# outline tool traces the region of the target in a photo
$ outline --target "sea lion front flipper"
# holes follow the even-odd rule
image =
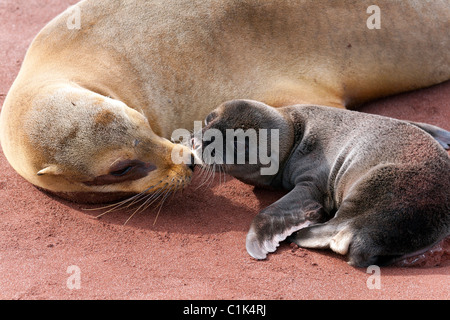
[[[416,126],[430,134],[444,149],[449,150],[450,150],[450,132],[446,130],[436,126],[424,123],[414,122],[409,121],[407,122],[415,126]]]
[[[246,248],[248,253],[256,259],[265,259],[268,252],[274,252],[280,243],[293,233],[301,229],[322,221],[325,214],[321,204],[314,199],[314,192],[306,187],[300,187],[298,186],[282,198],[260,212],[254,219],[252,223],[246,239]]]

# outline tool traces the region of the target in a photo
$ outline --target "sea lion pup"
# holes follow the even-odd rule
[[[450,79],[449,5],[447,0],[439,1],[406,0],[402,1],[378,0],[380,29],[370,27],[377,14],[368,10],[373,4],[373,0],[343,1],[315,0],[284,1],[268,0],[184,0],[170,1],[148,0],[85,0],[69,8],[43,28],[31,44],[18,75],[5,100],[0,117],[0,139],[5,156],[15,170],[34,185],[80,202],[100,202],[116,196],[181,188],[190,180],[193,170],[184,164],[175,164],[170,160],[174,145],[169,139],[176,128],[192,129],[194,120],[201,120],[211,111],[211,107],[237,97],[258,100],[276,107],[301,103],[328,105],[342,108],[355,106],[370,99],[429,86]]]
[[[235,100],[222,104],[207,117],[203,132],[213,129],[224,134],[231,129],[267,129],[279,131],[279,148],[274,148],[272,139],[267,139],[272,151],[271,158],[280,160],[277,174],[263,175],[259,172],[263,166],[259,161],[252,164],[248,162],[250,154],[246,154],[246,164],[226,163],[227,151],[236,153],[236,146],[245,142],[245,152],[250,153],[249,141],[234,141],[235,146],[227,149],[224,141],[222,165],[227,173],[247,183],[256,185],[289,190],[288,194],[262,211],[254,218],[246,239],[246,247],[249,254],[256,259],[265,259],[268,252],[274,252],[280,241],[288,237],[299,246],[307,248],[329,248],[340,254],[347,254],[351,265],[362,267],[374,264],[383,265],[426,250],[450,234],[450,159],[446,151],[427,133],[411,123],[380,116],[327,107],[307,105],[296,105],[276,109],[260,102],[245,100]],[[205,158],[201,151],[206,149],[212,142],[195,140],[197,157]],[[450,137],[450,132],[441,130],[442,136]]]

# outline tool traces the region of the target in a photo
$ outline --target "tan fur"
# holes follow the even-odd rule
[[[194,120],[200,120],[223,101],[236,98],[255,99],[274,106],[308,103],[341,107],[352,106],[373,98],[432,85],[450,79],[448,22],[449,9],[447,1],[376,1],[381,10],[381,30],[370,30],[366,27],[367,7],[374,2],[369,0],[327,1],[218,0],[204,1],[180,0],[168,2],[164,0],[140,1],[87,1],[75,5],[80,9],[81,29],[68,29],[67,22],[74,10],[70,8],[52,21],[40,32],[31,45],[19,74],[5,100],[0,120],[0,137],[4,153],[14,169],[33,184],[49,190],[67,192],[116,191],[139,192],[163,180],[170,184],[174,181],[188,181],[191,173],[185,166],[172,164],[170,157],[173,144],[167,140],[175,128],[192,128]],[[156,164],[158,169],[143,179],[105,186],[86,186],[82,182],[107,173],[110,164],[119,158],[136,158]],[[94,124],[105,126],[104,136],[94,140]],[[50,166],[59,174],[36,175],[39,171]],[[132,143],[138,137],[141,141],[136,148]]]

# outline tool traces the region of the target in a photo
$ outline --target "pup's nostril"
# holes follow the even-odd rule
[[[196,144],[195,140],[193,137],[191,140],[191,147],[194,151],[195,150],[201,147],[201,144]]]

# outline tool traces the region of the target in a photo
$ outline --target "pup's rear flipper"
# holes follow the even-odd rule
[[[287,239],[302,247],[306,248],[325,249],[329,248],[335,252],[342,255],[347,255],[349,264],[356,267],[365,267],[376,264],[381,266],[390,264],[398,259],[402,255],[392,254],[385,254],[385,250],[374,244],[371,238],[364,234],[361,234],[352,227],[352,221],[338,223],[333,220],[329,222],[308,227],[300,230]]]
[[[412,124],[412,125],[416,126],[430,134],[435,140],[439,142],[442,147],[447,150],[449,150],[450,148],[450,132],[443,129],[439,127],[428,124],[408,121],[408,123]]]
[[[430,248],[421,251],[416,254],[408,255],[407,257],[403,257],[399,260],[394,263],[394,265],[402,267],[425,267],[450,266],[450,236],[449,236],[443,240],[442,240]]]

